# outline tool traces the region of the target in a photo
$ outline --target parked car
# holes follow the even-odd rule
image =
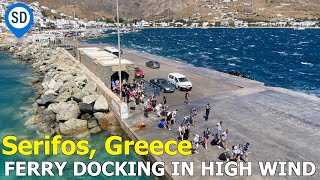
[[[150,82],[150,83],[155,85],[159,87],[161,91],[163,91],[165,93],[170,93],[175,91],[175,86],[173,85],[167,80],[163,78],[153,78],[155,79],[151,79]]]
[[[160,63],[157,61],[148,61],[147,63],[146,61],[146,66],[154,69],[159,68],[160,68]]]
[[[144,78],[145,76],[144,72],[138,67],[135,67],[135,78]]]
[[[66,44],[64,45],[59,45],[59,47],[64,48],[66,50],[72,50],[76,47]]]
[[[172,84],[178,89],[181,91],[184,90],[191,91],[192,89],[192,84],[187,77],[179,73],[170,73],[168,76],[168,81]]]

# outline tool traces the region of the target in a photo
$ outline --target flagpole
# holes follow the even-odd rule
[[[119,76],[120,96],[120,102],[122,102],[122,79],[121,64],[121,51],[120,47],[121,49],[120,40],[120,31],[119,16],[119,5],[118,0],[116,0],[117,8],[117,23],[118,39],[118,48],[119,54],[118,52],[119,68],[119,73],[118,71]],[[121,115],[121,112],[120,113]]]

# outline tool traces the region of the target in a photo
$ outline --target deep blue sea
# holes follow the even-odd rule
[[[17,136],[18,140],[39,140],[44,139],[42,135],[36,133],[36,127],[25,127],[24,123],[34,112],[31,107],[34,101],[33,97],[36,90],[31,86],[31,77],[35,75],[30,65],[14,59],[8,54],[0,51],[0,137],[1,141],[5,136],[12,135]],[[23,156],[19,155],[9,156],[5,156],[0,152],[0,179],[47,179],[48,177],[41,178],[29,177],[14,177],[14,171],[11,177],[4,177],[4,162],[9,161],[34,161],[38,162],[47,161],[60,161],[58,162],[67,161],[68,163],[65,169],[63,177],[49,178],[52,179],[73,179],[73,161],[81,161],[86,163],[90,162],[87,156],[80,157],[75,155],[67,157],[63,155],[53,156],[46,156],[42,155],[36,156]],[[104,149],[104,143],[107,137],[106,133],[102,133],[89,137],[90,147],[95,147],[97,151],[93,161],[97,161],[101,162],[108,161],[116,161],[120,162],[129,161],[141,161],[141,158],[137,154],[133,153],[129,155],[112,156],[107,154]],[[106,179],[130,179],[128,180],[137,179],[141,180],[154,179],[153,177],[142,177],[109,177]],[[87,176],[76,178],[79,179],[95,179],[92,177]],[[109,173],[113,170],[112,168],[108,169]],[[0,147],[2,151],[3,147],[1,142]],[[41,149],[40,154],[43,154],[43,149]],[[134,152],[132,148],[130,152]],[[100,176],[99,179],[104,178]]]
[[[320,30],[314,29],[300,30],[286,29],[248,28],[240,29],[224,28],[202,29],[145,29],[140,32],[136,33],[125,34],[121,36],[122,47],[141,51],[185,62],[196,66],[209,68],[224,72],[234,70],[242,72],[248,77],[264,83],[269,86],[273,86],[286,88],[302,92],[320,97]],[[86,42],[95,44],[100,43],[117,44],[117,35],[111,35],[110,37],[98,38],[85,40]]]

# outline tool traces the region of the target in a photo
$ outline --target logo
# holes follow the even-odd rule
[[[7,26],[10,30],[16,37],[20,38],[29,31],[30,28],[32,27],[34,18],[33,13],[33,12],[30,8],[30,7],[25,4],[21,3],[15,3],[8,8],[5,15],[5,21]]]

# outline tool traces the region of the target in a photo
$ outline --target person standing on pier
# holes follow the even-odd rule
[[[190,92],[186,91],[185,98],[185,104],[189,105],[189,93]]]
[[[211,135],[211,133],[210,128],[206,128],[208,129],[203,132],[204,142],[205,149],[207,149],[209,136]]]
[[[166,96],[163,96],[163,105],[166,106],[167,104],[167,100]]]
[[[208,120],[211,108],[210,104],[209,103],[206,105],[205,114],[205,120],[207,121]]]

